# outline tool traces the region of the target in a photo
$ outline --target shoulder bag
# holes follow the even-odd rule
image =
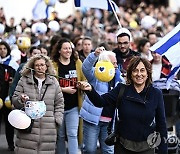
[[[108,133],[109,134],[105,140],[105,144],[110,146],[114,145],[119,142],[119,138],[118,127],[119,122],[118,111],[118,107],[120,103],[126,87],[125,83],[124,85],[123,83],[120,89],[120,93],[119,91],[118,98],[116,104],[115,112],[114,116],[111,121],[110,121],[107,129]],[[114,130],[113,128],[114,126]]]

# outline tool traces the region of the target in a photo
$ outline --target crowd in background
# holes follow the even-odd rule
[[[74,44],[76,48],[77,42],[78,37],[88,36],[92,38],[93,45],[93,49],[97,47],[100,43],[104,42],[108,44],[110,50],[116,46],[116,34],[119,28],[120,28],[116,19],[113,13],[107,11],[96,9],[86,9],[76,10],[74,14],[70,16],[63,20],[58,18],[58,14],[54,11],[52,14],[53,19],[58,22],[60,28],[56,28],[56,24],[50,28],[49,24],[50,20],[34,21],[35,20],[27,21],[24,17],[18,25],[13,24],[16,19],[12,17],[10,21],[6,21],[6,16],[3,11],[3,7],[0,10],[0,22],[5,26],[4,30],[5,31],[1,30],[1,39],[8,39],[12,33],[16,35],[16,39],[21,35],[25,35],[31,38],[31,46],[39,40],[40,42],[49,46],[51,38],[54,34],[69,38]],[[118,15],[122,27],[126,27],[132,32],[133,40],[133,47],[135,50],[139,38],[148,36],[148,33],[155,32],[158,38],[162,37],[175,27],[174,26],[178,24],[179,20],[179,13],[173,13],[168,7],[162,6],[157,6],[157,7],[152,4],[147,5],[143,2],[135,7],[130,7],[120,6],[120,12]],[[33,30],[33,24],[38,22],[43,22],[47,25],[46,29],[42,24],[38,30]],[[15,40],[12,40],[12,44]]]

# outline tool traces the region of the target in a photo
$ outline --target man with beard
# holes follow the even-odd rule
[[[122,76],[125,77],[126,75],[127,66],[128,66],[130,60],[133,56],[137,56],[141,55],[139,53],[132,50],[130,48],[131,34],[129,30],[125,28],[121,28],[118,33],[117,36],[117,43],[118,47],[113,50],[114,53],[116,53],[116,55],[118,66],[122,73]]]

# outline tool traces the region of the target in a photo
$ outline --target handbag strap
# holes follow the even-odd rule
[[[43,95],[40,100],[42,101],[44,97],[48,87],[48,86],[47,84],[44,92]]]
[[[116,108],[118,108],[121,102],[121,99],[124,93],[126,86],[125,84],[121,84],[121,87],[119,92],[118,97],[116,104]]]
[[[124,93],[126,86],[125,84],[121,84],[121,86],[118,96],[116,103],[116,105],[115,112],[113,117],[109,123],[107,129],[108,133],[111,133],[112,129],[114,126],[115,122],[118,117],[118,110],[117,109],[121,102],[121,99]]]

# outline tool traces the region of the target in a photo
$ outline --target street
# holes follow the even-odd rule
[[[3,121],[2,124],[0,131],[1,129],[0,134],[0,154],[15,154],[15,152],[11,151],[8,150],[8,147],[5,135],[5,130],[4,126],[5,128]],[[97,154],[100,154],[100,150],[98,147]],[[81,151],[79,150],[78,154],[81,154]],[[14,138],[15,140],[15,137]]]
[[[2,125],[0,131],[1,129],[0,136],[0,154],[14,154],[14,152],[13,151],[9,151],[8,148],[7,141],[6,140],[4,127],[4,123],[2,121]]]

